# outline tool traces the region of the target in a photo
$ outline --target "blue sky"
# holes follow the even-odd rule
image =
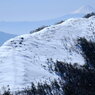
[[[0,0],[0,21],[36,21],[50,19],[59,17],[64,15],[65,14],[75,10],[84,5],[91,5],[93,8],[95,4],[95,0]]]

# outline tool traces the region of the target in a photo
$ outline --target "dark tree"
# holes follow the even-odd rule
[[[93,12],[91,13],[89,13],[84,16],[84,18],[88,18],[92,16],[95,16],[95,13]]]

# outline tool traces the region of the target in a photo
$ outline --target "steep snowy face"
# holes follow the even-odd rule
[[[72,13],[81,14],[86,14],[94,12],[95,14],[95,9],[88,5],[84,6],[83,6],[77,10]]]
[[[76,19],[70,19],[66,21],[61,24],[55,25],[53,25],[42,30],[38,32],[31,34],[22,35],[8,41],[1,47],[0,48],[0,84],[1,88],[3,86],[10,85],[11,88],[14,89],[25,87],[33,82],[48,80],[51,80],[55,78],[59,78],[53,73],[51,73],[48,71],[47,64],[51,62],[48,61],[51,59],[54,61],[58,60],[61,61],[71,63],[73,64],[74,63],[84,64],[84,58],[83,58],[80,46],[77,43],[77,39],[81,38],[79,37],[84,37],[89,40],[93,40],[94,42],[95,26],[95,17],[92,17],[88,19],[84,18]]]

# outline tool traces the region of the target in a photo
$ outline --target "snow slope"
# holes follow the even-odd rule
[[[47,67],[48,60],[46,59],[51,59],[51,57],[53,61],[56,61],[57,60],[66,62],[74,64],[73,63],[85,64],[84,63],[84,58],[82,57],[81,50],[78,44],[77,43],[77,39],[80,37],[85,37],[89,40],[94,40],[95,26],[95,17],[92,17],[88,19],[84,18],[80,18],[76,19],[73,18],[66,21],[61,24],[55,25],[53,25],[42,30],[38,32],[31,34],[22,35],[14,38],[4,43],[5,44],[0,47],[0,84],[1,88],[2,86],[11,85],[9,86],[13,89],[22,88],[28,85],[32,82],[42,81],[47,80],[51,80],[55,78],[59,78],[54,73],[50,73],[47,69],[43,68],[46,66]]]

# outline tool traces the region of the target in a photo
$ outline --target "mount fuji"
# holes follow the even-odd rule
[[[77,10],[72,13],[75,14],[85,14],[83,15],[94,12],[95,14],[95,9],[88,5],[84,6],[83,6]]]
[[[84,5],[86,6],[83,6],[74,11],[67,14],[61,17],[56,19],[56,21],[61,20],[65,20],[71,18],[80,18],[86,15],[87,14],[91,13],[95,13],[95,9],[89,5]]]

